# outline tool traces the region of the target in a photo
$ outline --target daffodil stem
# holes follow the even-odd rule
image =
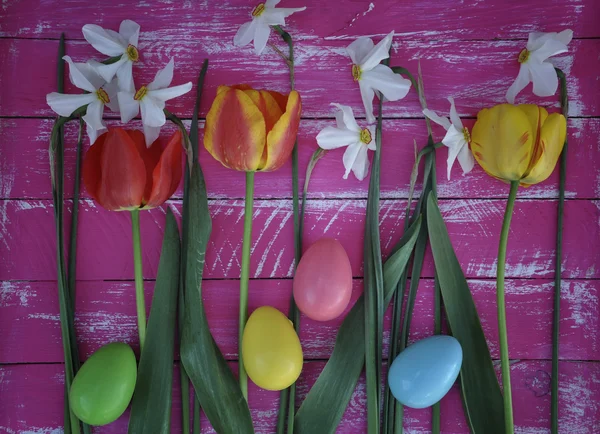
[[[244,225],[242,252],[242,260],[240,282],[239,328],[238,344],[239,348],[239,382],[244,398],[248,401],[248,383],[242,355],[242,343],[245,325],[247,321],[248,311],[248,297],[249,275],[252,234],[253,199],[254,191],[254,172],[250,171],[246,173],[246,191],[245,202]]]
[[[500,238],[498,253],[497,278],[497,294],[498,328],[499,338],[504,404],[505,426],[505,434],[514,434],[514,429],[510,373],[510,369],[508,345],[506,316],[504,277],[505,273],[507,244],[510,226],[516,197],[519,185],[519,181],[511,181],[510,190],[503,222]]]
[[[132,231],[133,251],[134,265],[135,285],[136,305],[138,326],[138,330],[140,346],[140,353],[143,349],[146,332],[146,313],[143,276],[142,263],[140,224],[139,210],[131,210]]]
[[[559,365],[560,311],[561,293],[562,249],[564,207],[565,197],[566,167],[568,142],[566,138],[560,159],[559,176],[559,194],[557,227],[556,250],[555,289],[554,295],[552,362],[551,391],[551,434],[558,434],[558,399]],[[560,101],[562,113],[566,118],[568,115],[568,98],[565,73],[559,69],[555,69],[560,82]]]

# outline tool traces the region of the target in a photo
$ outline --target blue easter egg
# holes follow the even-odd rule
[[[459,342],[452,336],[436,335],[421,340],[411,345],[398,355],[391,365],[388,376],[388,381],[390,389],[395,398],[405,406],[418,409],[429,407],[441,400],[448,392],[456,380],[462,364],[462,349]]]

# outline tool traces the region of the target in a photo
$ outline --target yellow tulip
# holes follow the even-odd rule
[[[484,109],[479,112],[471,136],[471,147],[476,160],[489,175],[507,181],[519,181],[521,185],[527,186],[541,182],[548,178],[554,169],[565,142],[566,134],[566,118],[560,113],[549,114],[543,107],[527,104],[517,105],[501,104],[488,109]]]

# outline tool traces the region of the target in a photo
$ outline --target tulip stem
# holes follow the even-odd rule
[[[509,230],[513,212],[516,197],[519,185],[519,181],[513,181],[512,180],[501,232],[498,254],[497,277],[497,297],[498,325],[503,391],[505,423],[505,433],[510,434],[514,433],[510,371],[507,332],[505,297],[504,280],[506,261],[506,252]]]
[[[136,303],[140,348],[140,353],[143,349],[146,332],[146,313],[143,276],[141,246],[140,225],[139,210],[136,209],[131,211],[132,231],[134,265],[135,282]]]
[[[242,253],[242,260],[240,282],[239,330],[238,342],[239,348],[239,382],[244,398],[248,401],[248,383],[242,355],[242,343],[245,325],[247,321],[248,311],[248,297],[249,275],[252,234],[253,201],[254,189],[254,172],[250,171],[246,173],[246,187],[243,240]]]

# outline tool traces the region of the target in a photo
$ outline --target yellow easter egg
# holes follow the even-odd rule
[[[285,389],[295,382],[301,373],[303,362],[303,356],[300,341],[292,324],[285,315],[275,308],[268,306],[264,306],[255,310],[250,316],[246,324],[242,340],[242,359],[248,376],[255,384],[264,389],[273,391]]]

